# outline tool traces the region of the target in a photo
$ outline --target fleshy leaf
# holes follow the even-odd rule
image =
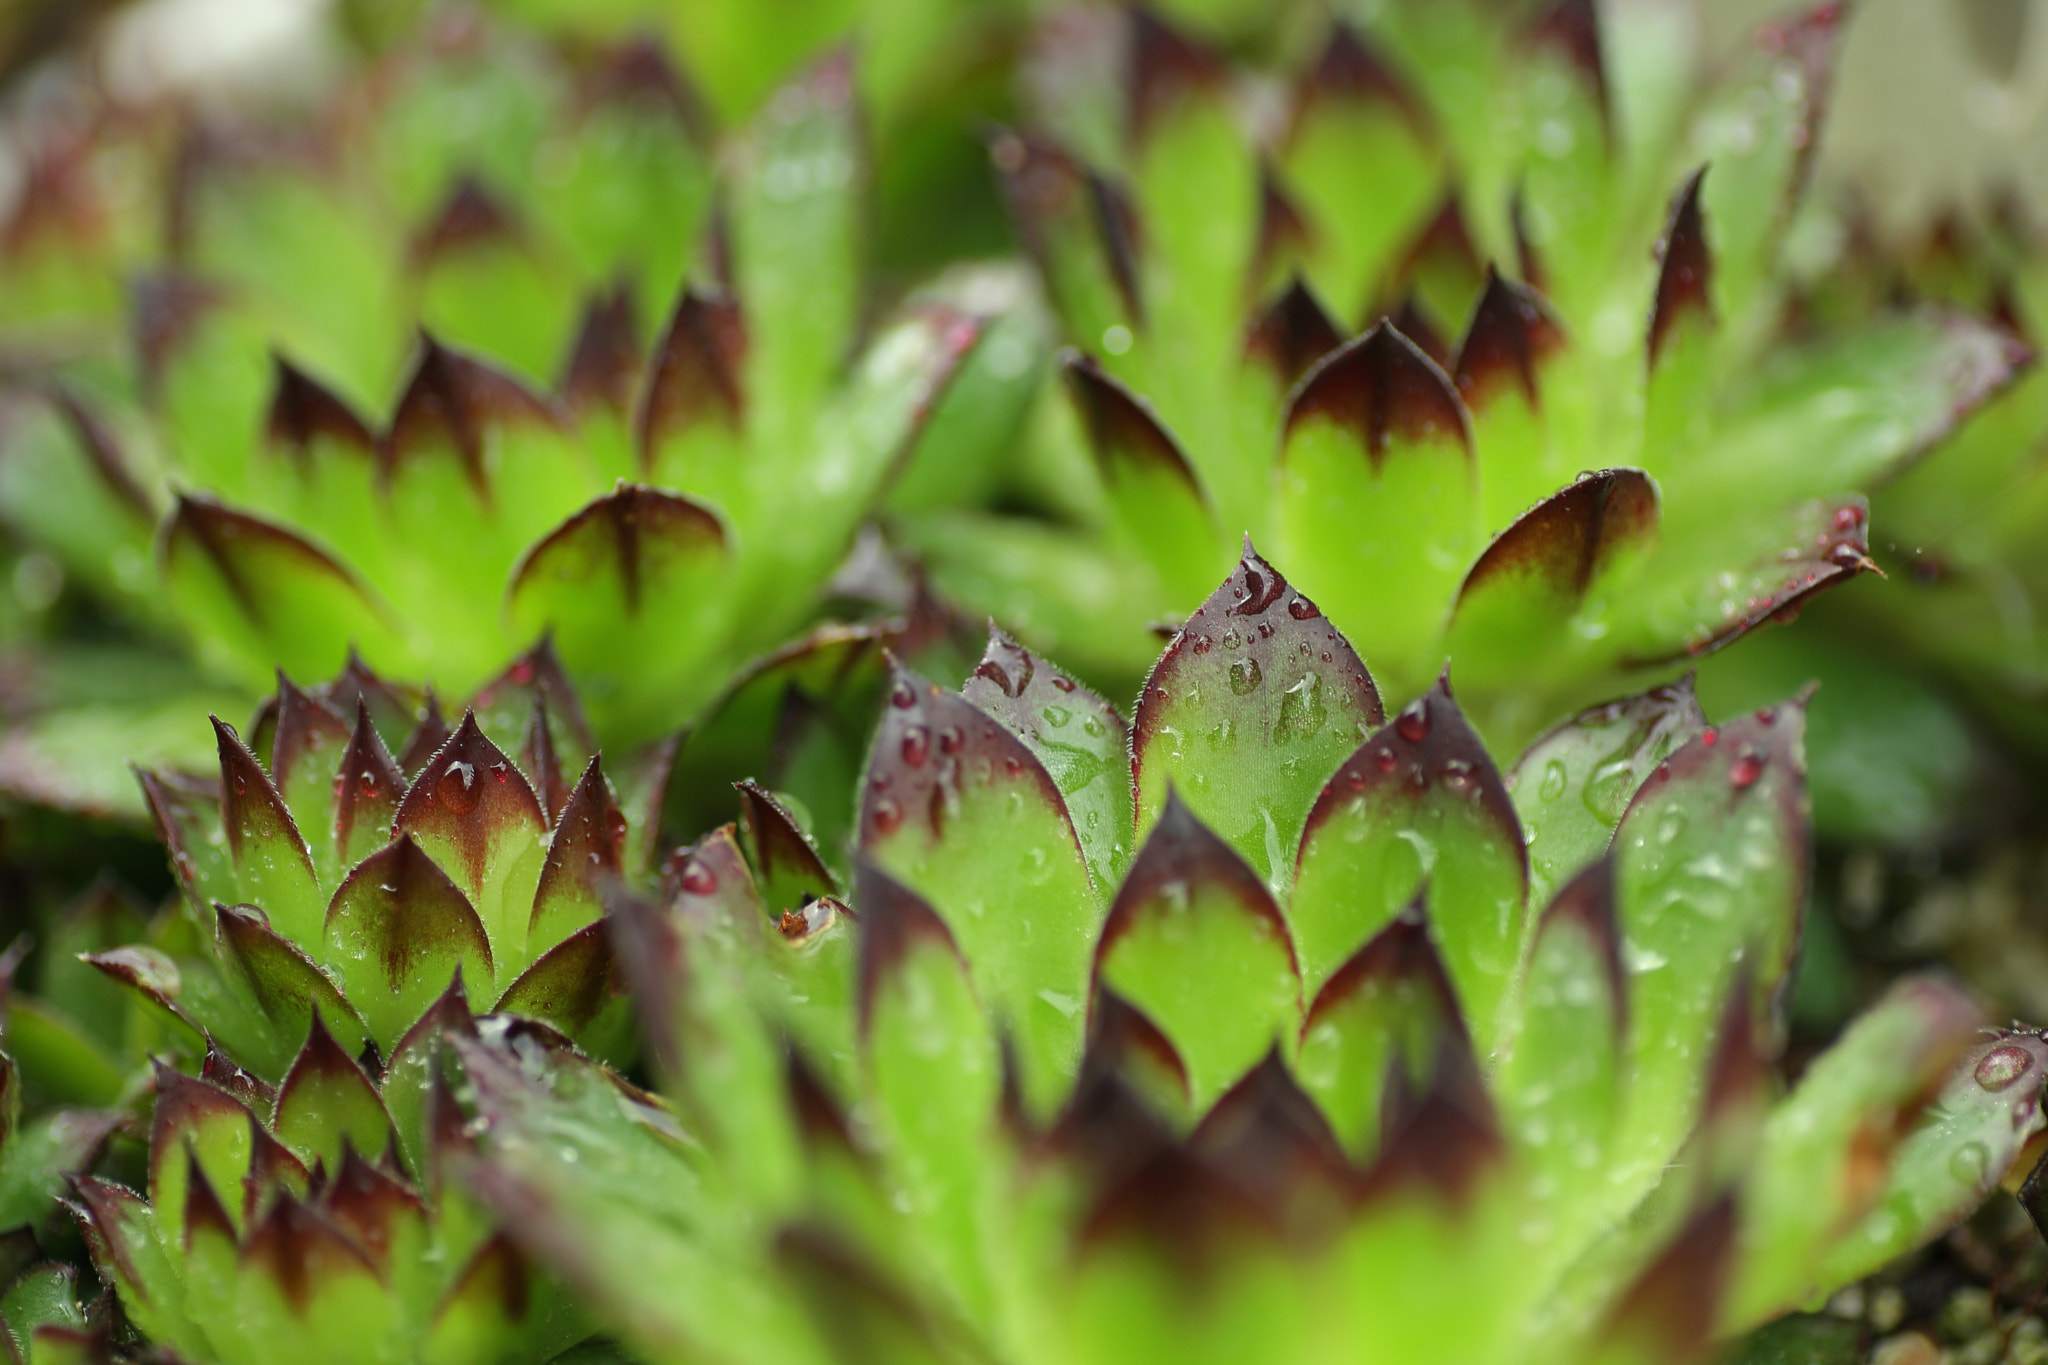
[[[368,425],[343,399],[299,367],[279,355],[273,356],[275,379],[266,425],[268,443],[305,467],[317,449],[339,448],[367,458],[374,455],[378,444]]]
[[[1282,392],[1292,387],[1319,362],[1342,345],[1344,338],[1338,326],[1298,276],[1255,318],[1245,341],[1246,360],[1268,367]]]
[[[1321,987],[1302,1028],[1297,1070],[1347,1151],[1357,1158],[1375,1153],[1392,1123],[1402,1117],[1384,1108],[1392,1078],[1398,1071],[1405,1086],[1427,1081],[1445,1031],[1462,1033],[1465,1027],[1455,993],[1418,905],[1383,927]]]
[[[160,773],[143,767],[135,770],[159,840],[167,852],[174,877],[190,903],[199,908],[239,893],[227,841],[215,837],[222,828],[220,790],[216,783],[190,778],[175,772]]]
[[[565,407],[578,418],[607,409],[617,418],[632,412],[642,366],[631,292],[624,287],[592,296],[585,304],[583,317],[562,372],[559,387]]]
[[[280,1074],[292,1056],[293,1042],[308,1030],[316,1010],[333,1033],[357,1047],[370,1034],[355,1010],[330,977],[292,941],[273,930],[257,907],[216,905],[218,938],[228,960],[235,966],[271,1026],[267,1055],[258,1068],[273,1076]]]
[[[494,1007],[494,1012],[516,1014],[546,1021],[589,1047],[607,1011],[623,1014],[628,1005],[625,984],[617,967],[610,931],[602,922],[591,922],[538,955],[532,966],[510,985]]]
[[[1873,1246],[1852,1233],[1848,1248],[1834,1242],[1845,1231],[1887,1215],[1904,1226],[1894,1236],[1900,1249],[1922,1239],[1989,1192],[2026,1135],[2003,1111],[2041,1086],[2040,1060],[2024,1047],[1999,1056],[1983,1074],[2002,1080],[2004,1059],[2025,1057],[2031,1081],[2001,1090],[1981,1084],[1977,1070],[1995,1049],[1969,1046],[1982,1016],[1965,995],[1935,978],[1918,977],[1899,982],[1804,1071],[1794,1091],[1770,1113],[1749,1170],[1740,1231],[1737,1279],[1723,1316],[1729,1326],[1747,1325],[1879,1263]],[[1973,1150],[1951,1142],[1943,1168],[1933,1166],[1924,1150],[1929,1131],[1953,1122],[1970,1112],[1983,1130]],[[1985,1100],[1937,1108],[1955,1085],[1975,1086]],[[1970,1068],[1958,1073],[1954,1063],[1968,1050]],[[1901,1189],[1909,1177],[1918,1188]]]
[[[1193,1109],[1201,1113],[1280,1039],[1291,1045],[1302,1017],[1301,980],[1285,922],[1265,884],[1249,864],[1205,826],[1170,788],[1162,810],[1111,907],[1096,953],[1096,979],[1150,1017],[1174,1045],[1186,1065]]]
[[[416,1020],[458,969],[481,990],[495,979],[495,960],[485,926],[465,894],[408,833],[356,866],[337,890],[327,911],[324,939],[376,1043],[387,1051]]]
[[[1334,625],[1247,544],[1238,568],[1192,616],[1156,663],[1139,698],[1133,737],[1138,829],[1143,832],[1158,818],[1171,786],[1203,822],[1223,834],[1280,895],[1289,883],[1288,863],[1321,782],[1383,717],[1379,696],[1364,665]]]
[[[259,1125],[254,1115],[235,1098],[219,1088],[158,1063],[155,1073],[156,1100],[150,1126],[149,1189],[159,1226],[171,1241],[179,1239],[193,1160],[216,1190],[239,1192],[250,1167],[253,1137]],[[241,1202],[237,1197],[233,1213],[240,1214]]]
[[[479,502],[488,508],[495,499],[486,452],[488,434],[493,428],[517,424],[552,425],[556,419],[546,403],[510,376],[486,362],[449,348],[425,336],[410,378],[398,402],[383,446],[388,478],[395,482],[406,465],[442,449],[453,453]]]
[[[323,1164],[328,1171],[339,1171],[344,1151],[383,1153],[393,1136],[391,1121],[373,1083],[315,1017],[307,1041],[281,1086],[273,1128],[277,1137],[306,1165]]]
[[[535,959],[577,931],[602,917],[602,882],[621,875],[625,820],[612,796],[597,757],[593,756],[568,800],[557,823],[535,893],[526,936],[527,954]]]
[[[1460,711],[1442,679],[1346,759],[1322,790],[1300,838],[1294,897],[1287,912],[1308,988],[1317,991],[1362,943],[1396,915],[1427,883],[1431,926],[1482,1053],[1490,1051],[1500,1037],[1502,1005],[1521,958],[1527,878],[1526,856],[1511,800],[1485,749]]]
[[[962,688],[962,695],[1015,734],[1043,763],[1063,796],[1098,888],[1116,885],[1129,864],[1133,823],[1129,727],[1115,708],[1044,659],[1035,656],[992,624],[987,649]]]
[[[240,897],[256,901],[290,939],[299,942],[312,941],[322,896],[309,849],[282,797],[256,759],[231,728],[215,718],[214,724],[221,766],[223,822],[235,867]]]
[[[1748,973],[1760,998],[1775,994],[1788,971],[1806,891],[1811,838],[1804,779],[1804,703],[1797,701],[1708,729],[1673,753],[1639,789],[1613,838],[1630,1005],[1629,1090],[1612,1177],[1618,1190],[1655,1178],[1699,1113],[1706,1078],[1703,1069],[1730,985],[1739,970]]]
[[[1448,375],[1385,320],[1320,363],[1296,389],[1285,418],[1278,509],[1290,567],[1369,657],[1381,651],[1400,661],[1426,656],[1442,623],[1442,606],[1475,551],[1480,507],[1467,414]]]
[[[324,883],[331,884],[340,869],[330,841],[319,837],[330,822],[330,810],[342,762],[346,759],[351,736],[350,726],[327,705],[307,695],[280,673],[278,681],[278,717],[269,763],[272,780],[299,830],[310,833],[310,853]]]
[[[1659,271],[1649,331],[1647,353],[1653,370],[1672,341],[1673,331],[1683,324],[1711,327],[1714,321],[1712,296],[1713,260],[1706,238],[1700,196],[1707,169],[1703,166],[1688,179],[1675,199],[1664,237],[1659,244]]]
[[[1028,1099],[1036,1109],[1049,1105],[1075,1071],[1081,1051],[1089,978],[1089,950],[1100,918],[1099,901],[1066,806],[1052,777],[1025,744],[971,703],[898,667],[871,751],[860,814],[860,848],[867,857],[930,903],[962,945],[980,996],[1001,1019],[1018,1048]]]
[[[1538,372],[1543,362],[1564,343],[1560,326],[1543,299],[1531,289],[1507,279],[1489,267],[1486,285],[1461,342],[1451,376],[1461,399],[1473,414],[1485,411],[1499,393],[1511,386],[1519,391],[1528,408],[1535,409],[1540,403]]]
[[[1138,547],[1172,593],[1195,590],[1213,574],[1214,515],[1192,466],[1151,408],[1088,356],[1069,354],[1061,364],[1068,387],[1120,525],[1144,529],[1137,533]]]
[[[839,881],[825,865],[809,835],[775,794],[750,779],[734,784],[740,794],[740,833],[770,918],[799,908],[815,897],[840,893]]]
[[[404,775],[373,724],[366,701],[358,701],[355,725],[333,782],[331,831],[333,851],[340,866],[352,867],[386,843],[407,784]]]
[[[525,941],[535,890],[544,860],[547,823],[530,785],[509,758],[481,732],[473,715],[469,715],[421,771],[402,802],[394,822],[394,835],[409,835],[461,890],[488,934],[491,960],[501,972],[514,970],[526,960]],[[435,972],[432,979],[436,985],[447,973]]]
[[[654,469],[664,444],[709,420],[736,432],[743,414],[742,368],[746,350],[746,334],[739,308],[728,295],[704,292],[692,286],[682,293],[652,360],[652,367],[638,425],[643,467]]]
[[[1675,750],[1706,727],[1689,675],[1675,683],[1589,709],[1540,737],[1526,750],[1507,779],[1528,844],[1531,904],[1542,904],[1581,868],[1598,857],[1643,781]]]

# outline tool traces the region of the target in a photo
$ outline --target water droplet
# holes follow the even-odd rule
[[[715,893],[718,886],[716,875],[706,866],[695,858],[685,861],[679,880],[682,889],[692,895],[704,896]]]
[[[1617,823],[1626,809],[1635,785],[1634,769],[1625,758],[1602,764],[1595,768],[1585,787],[1583,801],[1588,810],[1604,823],[1611,826]]]
[[[916,701],[916,694],[915,690],[908,681],[899,681],[892,690],[890,698],[892,705],[900,709],[906,709],[914,705]]]
[[[1072,693],[1077,686],[1071,679],[1055,674],[1050,679],[1052,686],[1064,693]]]
[[[1396,718],[1395,729],[1402,739],[1412,744],[1419,744],[1427,738],[1430,726],[1429,720],[1423,701],[1417,700],[1404,709]]]
[[[466,815],[475,809],[481,797],[481,788],[476,785],[473,765],[465,762],[453,761],[447,767],[436,784],[435,791],[436,799],[455,815]]]
[[[900,827],[903,819],[901,809],[889,797],[877,800],[871,811],[873,825],[877,832],[883,835],[891,834]]]
[[[903,761],[911,767],[922,767],[929,757],[930,749],[930,739],[928,731],[922,726],[911,726],[905,732],[900,743],[900,750]]]
[[[964,736],[959,727],[949,726],[940,731],[939,746],[942,754],[950,755],[958,753],[964,744]]]
[[[1226,651],[1235,651],[1243,647],[1244,641],[1242,635],[1233,627],[1225,630],[1220,638],[1220,642]]]
[[[1297,596],[1288,601],[1288,611],[1290,616],[1297,620],[1309,620],[1321,616],[1320,610],[1305,598]]]
[[[1229,683],[1234,693],[1240,696],[1248,695],[1259,687],[1262,681],[1262,670],[1255,658],[1243,658],[1232,664],[1228,672]]]
[[[1989,1165],[1989,1149],[1982,1141],[1971,1140],[1962,1144],[1951,1154],[1948,1166],[1950,1174],[1960,1183],[1970,1186],[1981,1184],[1987,1174]]]
[[[1755,754],[1746,753],[1739,756],[1731,765],[1729,772],[1729,780],[1732,786],[1739,790],[1748,788],[1758,780],[1764,769],[1764,760]]]
[[[1993,1048],[1982,1057],[1974,1069],[1974,1079],[1986,1091],[1997,1093],[2010,1087],[2032,1069],[2033,1059],[2026,1049],[2011,1043]]]
[[[1539,796],[1545,801],[1554,801],[1563,795],[1567,780],[1566,768],[1562,760],[1552,759],[1546,763],[1539,786]]]
[[[1392,772],[1397,764],[1397,757],[1391,748],[1382,747],[1376,751],[1374,757],[1375,765],[1382,772]]]
[[[1659,844],[1668,846],[1677,840],[1684,830],[1687,822],[1683,811],[1675,807],[1665,811],[1660,818],[1657,826],[1656,837]]]
[[[1072,718],[1072,713],[1068,708],[1057,705],[1049,705],[1041,709],[1041,714],[1047,724],[1055,728],[1065,727]]]

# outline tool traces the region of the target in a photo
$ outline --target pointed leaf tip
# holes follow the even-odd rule
[[[435,753],[404,796],[394,821],[394,832],[410,833],[447,852],[471,899],[481,893],[494,845],[501,841],[547,832],[547,822],[528,780],[478,726],[473,712],[468,712],[454,734]]]
[[[1507,384],[1517,384],[1531,408],[1539,404],[1538,371],[1542,362],[1563,345],[1563,332],[1546,302],[1532,289],[1509,280],[1489,266],[1486,285],[1462,340],[1453,373],[1459,395],[1471,411],[1478,412]]]
[[[1454,442],[1470,455],[1468,416],[1449,377],[1412,341],[1384,319],[1363,335],[1325,358],[1301,381],[1290,401],[1282,429],[1289,437],[1311,419],[1321,418],[1357,435],[1375,469],[1380,465],[1391,442]]]
[[[1166,471],[1199,494],[1199,483],[1183,452],[1148,403],[1107,373],[1095,358],[1076,352],[1067,352],[1060,363],[1100,467],[1109,479],[1116,480],[1126,466]]]
[[[327,440],[353,453],[372,456],[378,443],[368,424],[337,395],[281,355],[273,354],[275,376],[266,429],[270,445],[303,462],[318,442]]]
[[[1342,332],[1298,275],[1254,321],[1246,339],[1245,358],[1270,369],[1283,390],[1291,389],[1317,362],[1343,345]]]
[[[875,1001],[891,975],[919,942],[931,942],[960,957],[955,938],[934,909],[922,897],[863,858],[857,865],[855,875],[855,900],[859,925],[857,964],[858,1010],[861,1029],[865,1032],[872,1018]]]
[[[528,589],[547,582],[585,584],[611,579],[629,616],[638,614],[649,580],[664,580],[677,562],[725,551],[727,540],[724,524],[710,508],[681,495],[642,484],[622,482],[612,494],[599,498],[577,512],[529,550],[514,571],[507,595],[516,600]]]
[[[1686,182],[1675,199],[1665,234],[1658,248],[1659,273],[1648,337],[1648,361],[1654,369],[1674,328],[1685,318],[1696,316],[1709,326],[1713,320],[1710,292],[1714,265],[1706,238],[1700,196],[1708,167],[1701,166]]]
[[[1229,69],[1218,55],[1171,26],[1146,5],[1129,9],[1128,71],[1125,89],[1129,92],[1127,135],[1132,146],[1142,146],[1147,136],[1186,98],[1214,90],[1226,81]]]
[[[769,892],[770,910],[796,907],[817,896],[834,896],[840,893],[839,881],[825,865],[815,845],[777,796],[750,778],[734,784],[740,795],[740,827],[760,881],[767,887],[781,888],[782,894]]]
[[[592,296],[586,304],[583,318],[563,370],[559,386],[565,408],[578,417],[603,408],[622,418],[632,411],[642,366],[638,326],[630,290],[622,287]]]
[[[739,305],[729,294],[686,287],[654,352],[639,415],[638,430],[643,461],[650,461],[662,442],[703,420],[714,420],[736,429],[744,417],[743,371],[748,346],[746,329]]]
[[[1566,608],[1575,607],[1593,581],[1625,553],[1646,548],[1656,535],[1661,515],[1657,485],[1641,470],[1622,468],[1589,473],[1522,514],[1488,546],[1469,571],[1458,593],[1458,607],[1512,580],[1535,579]]]
[[[383,443],[387,475],[394,474],[407,460],[442,445],[454,451],[479,497],[488,503],[493,496],[485,463],[486,433],[493,427],[511,424],[556,425],[556,418],[549,405],[514,378],[486,362],[445,347],[430,336],[424,336],[413,372],[399,401]]]

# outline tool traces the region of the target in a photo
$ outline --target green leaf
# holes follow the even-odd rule
[[[1373,680],[1337,628],[1247,543],[1239,567],[1192,616],[1154,666],[1139,699],[1133,738],[1139,832],[1159,819],[1169,788],[1262,874],[1274,895],[1283,895],[1290,880],[1287,864],[1322,782],[1383,717]]]
[[[1471,415],[1473,446],[1479,459],[1484,526],[1501,526],[1568,480],[1572,450],[1552,432],[1569,419],[1553,419],[1541,405],[1541,386],[1565,340],[1561,324],[1547,302],[1532,288],[1511,282],[1489,266],[1485,287],[1468,323],[1450,374]],[[1573,575],[1571,558],[1555,550],[1529,558],[1550,561],[1549,578],[1562,578],[1568,592]],[[1609,537],[1595,527],[1594,545],[1608,549]]]
[[[254,900],[295,943],[314,940],[323,897],[309,848],[279,792],[253,755],[231,728],[214,718],[221,772],[223,822],[234,866],[240,899]]]
[[[1096,980],[1153,1020],[1185,1061],[1193,1110],[1201,1113],[1278,1041],[1291,1050],[1302,1015],[1301,978],[1285,922],[1260,876],[1168,789],[1165,804],[1112,905],[1096,951]]]
[[[114,1113],[62,1110],[31,1118],[16,1130],[0,1158],[0,1228],[46,1227],[71,1179],[95,1167],[120,1120]]]
[[[1384,320],[1320,364],[1295,392],[1285,419],[1278,503],[1282,543],[1297,577],[1310,587],[1336,623],[1405,690],[1420,687],[1419,671],[1430,668],[1446,605],[1478,547],[1480,506],[1467,415],[1449,378],[1410,340]]]
[[[1079,1062],[1089,987],[1089,954],[1102,909],[1067,808],[1052,777],[1026,745],[965,698],[945,692],[899,667],[871,750],[860,812],[860,851],[932,905],[970,961],[976,989],[1016,1044],[1026,1100],[1041,1113],[1064,1091]]]
[[[156,1100],[150,1127],[149,1192],[158,1227],[168,1243],[175,1245],[182,1235],[192,1173],[196,1168],[216,1190],[240,1191],[250,1171],[256,1142],[265,1137],[253,1112],[222,1089],[158,1064],[156,1071]],[[239,1198],[228,1213],[237,1228],[241,1227],[243,1203]]]
[[[987,649],[962,688],[962,696],[1013,732],[1045,766],[1065,800],[1095,883],[1103,888],[1117,883],[1130,863],[1134,825],[1129,727],[1115,707],[1043,658],[1038,658],[991,623]]]
[[[1991,1190],[2022,1140],[2004,1113],[2020,1096],[1996,1104],[1972,1073],[1957,1073],[1955,1064],[1967,1051],[1974,1070],[1991,1051],[1969,1046],[1982,1016],[1968,997],[1937,979],[1919,976],[1897,983],[1806,1069],[1792,1093],[1769,1114],[1747,1176],[1735,1284],[1721,1316],[1728,1327],[1749,1325],[1879,1265],[1868,1242],[1844,1257],[1838,1239],[1881,1217],[1903,1225],[1889,1240],[1902,1249],[1924,1239]],[[1986,1092],[1978,1125],[1992,1140],[1966,1152],[1951,1139],[1946,1170],[1932,1168],[1921,1133],[1951,1119],[1945,1089],[1960,1082]],[[1990,1065],[2026,1058],[2036,1089],[2041,1078],[2031,1051],[2020,1046]],[[1917,1186],[1907,1199],[1889,1197],[1910,1177]]]
[[[1489,1055],[1502,1039],[1505,1009],[1523,950],[1527,865],[1519,824],[1498,772],[1452,698],[1447,681],[1441,681],[1346,759],[1324,786],[1300,838],[1294,896],[1287,910],[1308,989],[1319,990],[1344,961],[1427,886],[1431,925],[1481,1052]]]
[[[596,922],[601,915],[603,883],[621,876],[623,846],[627,832],[625,819],[614,800],[595,755],[561,809],[538,882],[526,936],[528,952],[536,959],[572,934]]]
[[[1507,781],[1527,842],[1530,871],[1530,904],[1543,904],[1577,872],[1600,856],[1639,787],[1672,752],[1706,727],[1689,675],[1675,683],[1586,710],[1535,740],[1517,762]]]
[[[401,837],[357,866],[337,890],[328,911],[324,936],[329,960],[335,963],[377,1046],[388,1050],[421,1017],[450,977],[461,971],[481,991],[489,991],[498,969],[484,925],[467,897],[409,834]]]
[[[335,789],[342,766],[350,757],[351,729],[334,709],[302,692],[280,673],[277,694],[277,721],[269,762],[272,781],[297,829],[312,832],[308,845],[321,886],[336,883],[344,866],[331,835]],[[361,785],[359,777],[350,786]]]
[[[331,815],[327,823],[331,857],[338,868],[353,868],[385,845],[407,784],[401,770],[373,724],[367,704],[358,700],[355,724],[337,770],[330,800]]]
[[[279,1077],[295,1052],[293,1041],[308,1028],[316,1011],[334,1033],[356,1047],[372,1035],[332,977],[293,942],[272,930],[257,907],[216,905],[217,937],[225,964],[230,965],[268,1023],[262,1054],[248,1059],[263,1075]]]
[[[529,961],[526,939],[536,890],[546,853],[547,821],[525,776],[481,731],[471,713],[420,772],[399,807],[393,826],[394,837],[408,835],[459,889],[483,925],[489,944],[489,962],[501,979]],[[447,973],[437,971],[432,979],[436,985]]]
[[[12,1342],[14,1358],[21,1361],[30,1359],[31,1337],[43,1327],[83,1329],[87,1321],[77,1302],[76,1268],[58,1263],[45,1263],[30,1268],[8,1286],[0,1302],[0,1317]]]
[[[323,1163],[329,1173],[339,1172],[345,1149],[373,1157],[381,1155],[394,1139],[393,1126],[376,1089],[359,1065],[346,1053],[315,1016],[307,1041],[280,1088],[273,1128],[277,1137],[308,1167]]]
[[[1613,842],[1630,1012],[1629,1087],[1611,1176],[1615,1190],[1638,1189],[1657,1178],[1699,1113],[1713,1036],[1738,970],[1747,972],[1760,1001],[1776,990],[1789,968],[1807,885],[1810,839],[1803,774],[1803,705],[1796,701],[1709,729],[1675,751],[1642,785],[1617,829]]]
[[[841,889],[837,879],[824,863],[815,844],[785,804],[776,795],[749,779],[735,784],[740,794],[740,834],[769,916],[775,918],[788,911],[797,910],[819,896],[837,895]]]
[[[613,1054],[621,1037],[630,1032],[630,1002],[626,997],[626,986],[617,966],[609,929],[600,921],[583,927],[544,952],[506,991],[493,1008],[496,1013],[521,1015],[550,1023],[580,1043],[587,1050],[600,1055]]]

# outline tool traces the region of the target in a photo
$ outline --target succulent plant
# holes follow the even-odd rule
[[[900,534],[928,556],[937,587],[1100,676],[1134,676],[1139,625],[1184,617],[1248,532],[1287,561],[1400,699],[1421,693],[1448,656],[1483,732],[1504,746],[1648,667],[1703,653],[1868,567],[1863,489],[1913,460],[2011,377],[2022,356],[1998,328],[1953,311],[1902,310],[1829,334],[1786,339],[1782,241],[1817,130],[1839,18],[1833,5],[1764,32],[1755,53],[1711,80],[1695,70],[1679,8],[1455,1],[1374,6],[1369,26],[1334,22],[1311,57],[1261,81],[1146,11],[1090,11],[1052,26],[1025,78],[1043,110],[1035,127],[994,140],[993,161],[1075,351],[1062,366],[1072,407],[1042,414],[1043,473],[1013,496],[1042,515],[903,518]]]
[[[600,1063],[561,1053],[544,1063],[485,1037],[458,1043],[481,1154],[471,1187],[635,1349],[656,1360],[1675,1360],[1872,1268],[1973,1207],[2037,1130],[2044,1047],[2027,1033],[1973,1039],[1974,1008],[1934,979],[1903,981],[1781,1094],[1777,1008],[1796,946],[1808,851],[1798,700],[1710,727],[1683,686],[1600,706],[1546,735],[1503,777],[1441,682],[1385,724],[1374,682],[1340,631],[1271,566],[1250,552],[1166,647],[1131,718],[1000,632],[957,695],[899,669],[861,783],[851,874],[769,793],[749,793],[741,820],[668,859],[659,896],[614,891],[608,919],[662,1080],[662,1096],[630,1099]]]
[[[40,403],[16,404],[0,469],[0,511],[27,542],[155,631],[185,641],[213,674],[255,689],[277,665],[300,677],[331,674],[351,642],[374,667],[463,693],[549,630],[607,739],[629,742],[673,729],[714,696],[739,666],[810,624],[858,527],[924,439],[938,464],[970,467],[1035,381],[1030,323],[1010,326],[990,364],[977,359],[984,319],[926,294],[868,328],[860,264],[866,168],[849,58],[835,55],[783,88],[752,123],[714,148],[685,86],[645,42],[573,60],[486,25],[345,82],[314,125],[294,135],[236,124],[194,131],[168,160],[167,247],[133,289],[133,354],[28,365]],[[986,274],[959,287],[983,308],[1005,296]],[[638,322],[660,310],[667,318],[650,347]]]

